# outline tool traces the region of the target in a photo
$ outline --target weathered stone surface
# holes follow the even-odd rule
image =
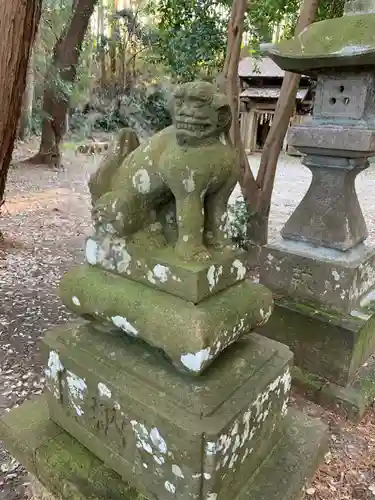
[[[88,497],[92,500],[107,500],[108,498],[130,500],[146,500],[101,461],[89,452],[73,438],[50,420],[47,405],[43,396],[34,400],[25,402],[20,407],[5,415],[0,420],[0,437],[7,449],[37,478],[44,484],[53,495],[71,500],[84,500]]]
[[[27,402],[0,419],[0,436],[9,450],[21,463],[25,464],[24,454],[13,445],[18,441],[21,429],[26,454],[36,457],[38,466],[37,479],[59,498],[73,500],[105,500],[112,498],[119,500],[147,500],[142,495],[124,483],[118,475],[113,472],[59,427],[49,422],[43,397],[33,402]],[[311,478],[327,447],[326,429],[322,423],[292,411],[286,418],[286,431],[272,452],[252,476],[247,478],[248,483],[238,495],[203,497],[207,500],[299,500],[302,489]],[[36,442],[33,438],[34,427],[42,431],[40,441]],[[165,492],[162,497],[151,497],[160,499],[177,498],[174,494]]]
[[[196,305],[171,295],[91,266],[80,266],[72,269],[66,274],[60,285],[60,294],[64,303],[76,314],[116,328],[128,335],[138,337],[151,345],[163,350],[174,364],[180,369],[199,375],[225,349],[242,335],[248,333],[258,325],[268,320],[271,314],[273,304],[272,295],[266,288],[246,280],[224,290]]]
[[[310,399],[327,408],[331,408],[343,415],[344,417],[356,422],[360,421],[368,407],[373,403],[375,396],[375,360],[372,356],[367,362],[363,364],[349,384],[343,386],[332,383],[321,377],[304,371],[297,367],[293,367],[292,373],[293,377],[293,383],[304,391],[304,392]]]
[[[232,119],[229,101],[225,95],[217,92],[215,86],[206,82],[191,82],[178,87],[174,97],[174,124],[160,132],[128,154],[116,156],[115,161],[107,160],[90,182],[93,201],[93,219],[97,235],[110,235],[116,238],[125,238],[127,246],[133,244],[136,248],[150,251],[168,246],[184,261],[205,261],[211,258],[210,248],[230,252],[233,248],[227,229],[227,202],[237,182],[239,173],[239,156],[235,149],[221,139],[228,134]],[[100,170],[107,168],[107,162],[118,165],[110,176],[101,175]]]
[[[327,126],[315,124],[309,126],[305,123],[304,125],[293,126],[288,133],[288,141],[298,150],[304,153],[313,155],[322,154],[334,156],[334,152],[342,151],[342,155],[349,159],[361,156],[373,156],[375,151],[375,131],[370,129],[352,128],[340,126],[339,124]]]
[[[223,498],[234,497],[280,438],[289,398],[291,353],[285,346],[256,335],[252,335],[238,342],[199,378],[188,378],[171,369],[167,362],[139,342],[119,336],[109,337],[99,332],[91,332],[87,326],[73,327],[69,331],[65,326],[52,332],[43,340],[48,386],[48,401],[51,418],[124,478],[130,480],[141,492],[163,498],[175,493],[181,499],[195,497],[203,500],[214,494]]]
[[[305,196],[285,225],[281,232],[282,238],[306,242],[315,245],[346,251],[356,246],[367,238],[368,234],[365,222],[355,189],[355,177],[363,170],[369,166],[368,159],[349,160],[351,159],[323,156],[307,155],[302,161],[311,171],[313,175],[311,184]]]
[[[348,314],[344,314],[325,308],[318,304],[305,304],[285,298],[275,299],[275,310],[268,323],[256,330],[260,333],[290,346],[294,353],[296,366],[303,370],[340,386],[347,386],[356,376],[375,350],[375,317],[371,316],[356,317]]]
[[[263,248],[261,259],[260,282],[277,294],[284,295],[300,302],[318,302],[324,307],[333,308],[339,311],[355,314],[355,310],[359,309],[362,301],[375,285],[375,250],[365,245],[359,245],[351,251],[343,252],[332,249],[317,247],[302,242],[286,241],[282,241],[267,245]]]
[[[103,238],[97,237],[90,237],[86,243],[86,260],[91,264],[138,282],[143,283],[153,288],[164,291],[192,302],[197,303],[223,289],[244,279],[246,274],[246,252],[242,251],[226,253],[216,250],[212,251],[212,260],[201,262],[186,262],[178,258],[172,248],[168,247],[155,250],[150,254],[147,248],[129,248],[124,239],[107,237]]]
[[[313,109],[313,122],[323,125],[338,126],[345,126],[338,134],[336,129],[335,132],[336,136],[344,135],[343,130],[347,133],[351,130],[356,130],[361,129],[362,134],[366,137],[373,127],[375,114],[375,105],[374,101],[371,97],[375,86],[375,76],[370,73],[361,71],[355,72],[338,72],[333,75],[319,75],[317,80],[316,95],[315,99],[316,103]],[[353,143],[345,143],[341,149],[344,151],[351,151],[356,149],[358,140]],[[371,149],[360,146],[359,151],[369,152]],[[360,144],[364,144],[358,134]],[[326,130],[330,132],[328,128]]]

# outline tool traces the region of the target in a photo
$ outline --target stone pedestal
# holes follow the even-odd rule
[[[375,1],[347,2],[344,17],[314,23],[298,37],[267,49],[268,53],[282,69],[311,75],[318,79],[312,116],[302,124],[290,129],[288,142],[306,155],[302,162],[312,171],[312,182],[305,196],[282,230],[280,241],[263,249],[260,281],[275,293],[275,312],[268,324],[258,330],[273,339],[285,342],[293,349],[296,357],[295,379],[305,388],[307,393],[320,402],[342,409],[350,417],[359,419],[375,395],[375,320],[369,307],[374,298],[375,276],[375,249],[364,244],[368,233],[355,189],[355,177],[369,166],[368,158],[375,155],[375,106],[373,97],[375,85],[375,51],[371,23],[375,21]],[[332,33],[328,40],[324,33]]]
[[[48,390],[46,396],[13,411],[0,422],[0,433],[10,451],[55,495],[77,499],[117,497],[130,500],[175,498],[204,500],[245,499],[289,500],[299,498],[303,486],[311,477],[326,447],[326,433],[323,425],[298,413],[287,414],[292,354],[285,346],[254,334],[236,343],[199,378],[191,378],[179,373],[159,354],[136,341],[117,335],[110,336],[92,329],[88,323],[55,329],[45,337],[43,344]]]
[[[145,346],[120,334],[109,337],[103,333],[91,331],[89,325],[76,328],[56,330],[44,338],[46,373],[48,389],[47,398],[51,418],[123,478],[133,484],[146,496],[205,499],[214,494],[223,498],[236,495],[270,452],[282,435],[290,387],[292,353],[285,347],[255,335],[239,341],[203,375],[196,379],[183,377],[163,359]]]
[[[154,496],[146,498],[79,443],[60,427],[49,420],[47,405],[42,397],[34,401],[30,401],[0,419],[0,433],[5,445],[33,474],[32,485],[33,500],[54,500],[54,498],[68,498],[72,500],[107,500],[112,497],[121,500],[149,500],[158,498]],[[251,477],[238,495],[204,497],[210,500],[216,499],[225,500],[283,500],[300,499],[301,489],[312,476],[320,460],[326,444],[325,427],[318,421],[307,417],[297,412],[290,412],[285,418],[285,432],[268,457]],[[179,498],[174,495],[166,492],[162,499]]]

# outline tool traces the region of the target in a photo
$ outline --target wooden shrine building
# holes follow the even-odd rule
[[[241,84],[240,103],[240,114],[242,139],[248,154],[262,151],[263,146],[273,119],[282,84],[284,73],[270,58],[262,58],[244,57],[239,64],[239,75]],[[291,124],[300,123],[306,115],[310,114],[312,107],[313,83],[309,77],[302,76],[292,117]],[[283,149],[291,154],[296,152],[289,150],[286,140]]]

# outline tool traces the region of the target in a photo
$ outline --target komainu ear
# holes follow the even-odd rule
[[[228,132],[230,130],[232,122],[232,115],[230,106],[227,104],[220,106],[217,111],[218,113],[218,129],[224,132]]]

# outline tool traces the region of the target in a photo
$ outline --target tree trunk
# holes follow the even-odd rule
[[[69,97],[70,89],[76,78],[76,69],[81,51],[83,41],[90,19],[98,0],[76,0],[75,8],[68,26],[64,30],[57,42],[54,49],[52,65],[45,80],[52,83],[46,85],[43,97],[43,110],[44,116],[42,128],[42,137],[39,154],[26,161],[37,164],[45,164],[57,167],[61,165],[60,145],[66,129],[66,118],[69,108]]]
[[[300,80],[300,76],[293,73],[286,72],[284,78],[272,125],[264,145],[259,169],[255,185],[247,179],[243,185],[243,189],[251,217],[249,223],[248,234],[255,243],[262,245],[267,242],[268,234],[268,223],[277,164],[296,101],[296,96]],[[301,9],[298,23],[296,28],[295,35],[296,36],[314,21],[319,3],[319,0],[304,0]]]
[[[35,84],[34,71],[34,66],[33,56],[31,55],[28,66],[27,73],[26,86],[25,91],[23,96],[22,105],[21,117],[19,122],[18,137],[19,139],[24,140],[30,135],[32,123],[32,116],[34,97],[34,88]]]
[[[17,127],[21,112],[22,100],[26,84],[27,68],[41,13],[42,0],[13,0],[0,2],[0,101],[2,109],[0,116],[0,208],[4,201],[5,187],[17,131]]]
[[[107,79],[106,76],[106,68],[105,53],[105,49],[103,40],[104,34],[104,5],[103,0],[99,0],[98,17],[98,45],[100,64],[100,86],[102,90],[105,88]]]

